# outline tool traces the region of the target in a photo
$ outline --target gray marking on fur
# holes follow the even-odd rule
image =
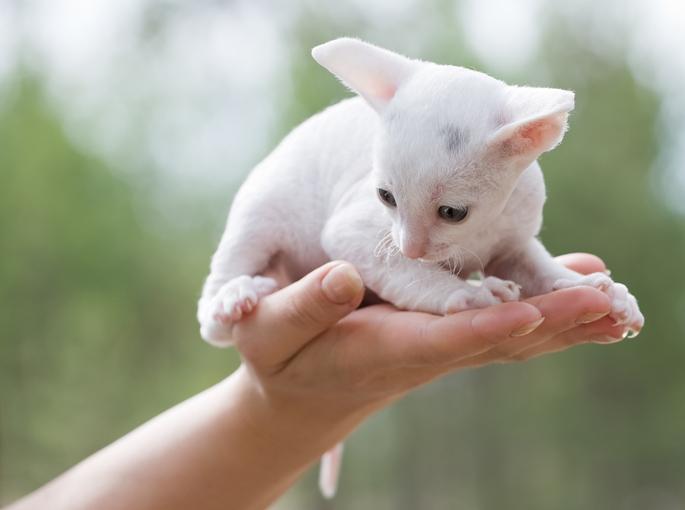
[[[443,128],[442,131],[448,151],[453,152],[459,152],[468,141],[468,134],[460,128],[456,126],[451,125]]]

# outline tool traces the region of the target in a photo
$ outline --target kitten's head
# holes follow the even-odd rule
[[[373,173],[378,197],[393,221],[392,237],[404,255],[411,258],[439,261],[452,257],[460,244],[465,244],[472,236],[485,233],[494,218],[501,213],[522,172],[544,152],[552,149],[560,142],[567,127],[567,118],[574,105],[573,92],[556,89],[510,86],[485,74],[460,67],[441,65],[413,60],[355,39],[342,38],[326,43],[313,49],[314,58],[367,101],[379,113],[380,127],[375,146]]]

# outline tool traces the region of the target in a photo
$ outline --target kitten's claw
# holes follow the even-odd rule
[[[520,298],[520,286],[511,281],[501,279],[494,277],[487,277],[480,282],[480,285],[458,289],[450,295],[445,304],[444,309],[444,314],[450,314],[465,310],[479,308],[483,308],[505,302],[516,301]]]
[[[202,314],[205,320],[201,320],[201,330],[203,338],[211,343],[218,345],[226,345],[230,343],[230,329],[232,325],[254,310],[260,298],[273,292],[277,287],[276,281],[268,277],[243,275],[229,281],[221,287],[217,293],[207,304],[206,313]],[[217,331],[216,325],[223,331]]]
[[[502,302],[518,301],[520,297],[520,292],[521,286],[512,281],[506,280],[491,276],[482,280],[481,284],[481,288],[485,287]]]
[[[557,280],[553,286],[553,290],[579,286],[590,286],[602,291],[610,298],[612,307],[609,315],[614,321],[616,325],[624,326],[629,336],[636,336],[640,331],[644,324],[644,317],[640,310],[635,297],[630,293],[625,285],[614,282],[606,273],[592,273],[577,280],[563,279]]]

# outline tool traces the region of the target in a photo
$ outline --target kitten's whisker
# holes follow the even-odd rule
[[[413,280],[404,287],[406,289],[407,289],[419,283],[421,283],[433,277],[431,276],[426,276],[426,277],[418,279]]]
[[[463,268],[465,263],[462,251],[460,246],[456,246],[457,250],[455,254],[456,260],[454,260],[454,267],[452,273],[457,276],[459,275]]]
[[[448,272],[452,274],[454,271],[455,266],[454,261],[454,257],[455,256],[451,255],[445,260],[446,267],[445,268]]]
[[[381,238],[374,248],[373,253],[374,257],[379,257],[381,254],[383,250],[384,246],[384,238]]]
[[[454,259],[451,257],[447,259],[447,269],[450,274],[454,274],[456,267]]]
[[[482,259],[474,252],[473,251],[466,248],[460,246],[459,249],[464,250],[473,256],[478,262],[480,269],[480,271],[484,273],[485,272],[485,268]]]
[[[392,239],[391,232],[388,231],[386,234],[381,237],[373,251],[374,256],[380,258],[387,249],[389,243],[392,243]]]
[[[379,240],[376,246],[373,251],[374,256],[383,260],[386,264],[389,263],[390,259],[399,252],[399,248],[395,244],[390,231],[387,231]],[[383,231],[382,229],[379,233]]]

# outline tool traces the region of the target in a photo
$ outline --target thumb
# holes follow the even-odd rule
[[[347,262],[335,261],[318,268],[298,281],[262,299],[252,314],[240,321],[234,328],[236,346],[244,357],[256,366],[272,367],[288,360],[314,338],[358,307],[362,300],[364,287],[361,277],[355,268]]]

